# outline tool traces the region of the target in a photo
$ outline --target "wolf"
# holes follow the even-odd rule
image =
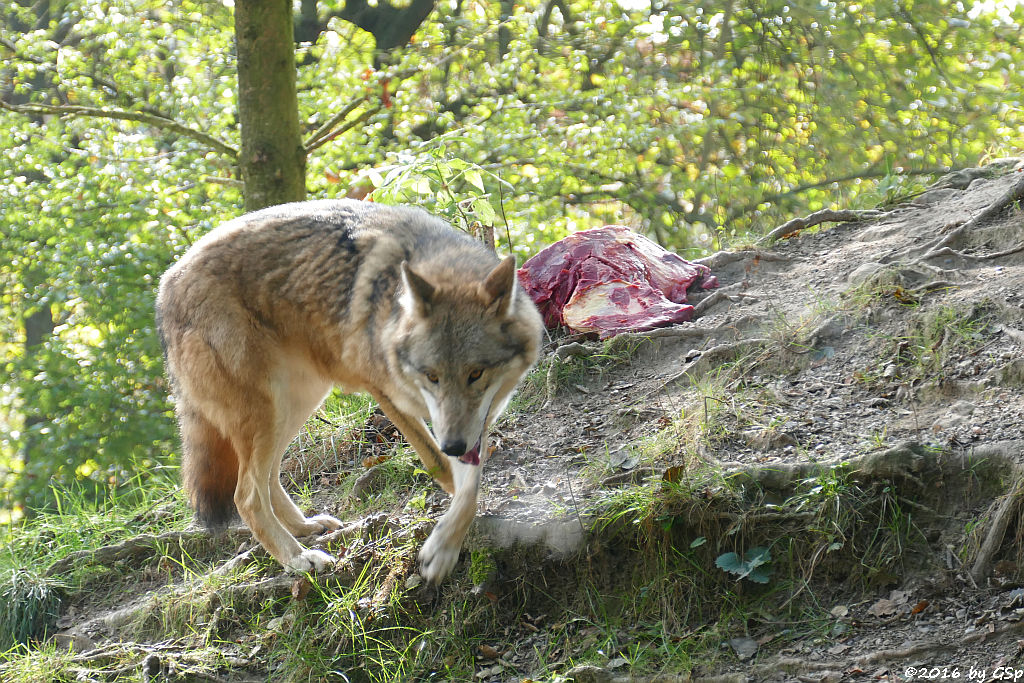
[[[304,547],[295,539],[340,528],[341,521],[324,513],[306,517],[280,485],[280,467],[283,453],[309,415],[316,410],[334,385],[348,392],[367,392],[403,434],[436,481],[454,497],[419,552],[421,576],[436,584],[452,571],[476,511],[481,467],[488,457],[488,433],[524,375],[537,362],[543,329],[538,309],[517,283],[514,257],[500,258],[480,243],[424,210],[351,200],[318,200],[275,206],[232,219],[203,236],[161,278],[155,311],[181,435],[183,485],[200,522],[212,529],[225,527],[236,511],[263,547],[287,569],[295,572],[322,571],[337,560],[328,553]]]

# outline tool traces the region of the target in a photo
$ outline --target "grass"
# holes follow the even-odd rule
[[[275,681],[366,681],[467,680],[498,667],[500,680],[556,681],[575,665],[619,666],[633,675],[686,673],[697,663],[730,657],[719,644],[740,632],[757,636],[778,630],[775,621],[792,621],[791,637],[826,633],[834,623],[805,587],[817,572],[851,571],[865,580],[900,570],[892,561],[920,541],[894,487],[877,497],[858,490],[836,469],[803,483],[783,503],[767,504],[756,491],[744,491],[712,468],[692,467],[673,482],[658,480],[608,493],[598,504],[599,528],[586,560],[551,564],[534,555],[484,548],[470,549],[467,566],[434,594],[407,585],[421,540],[416,530],[394,525],[376,529],[348,543],[341,572],[324,576],[284,578],[270,560],[258,559],[223,577],[207,572],[230,553],[221,546],[202,552],[167,546],[142,561],[109,568],[81,567],[73,573],[68,595],[96,590],[98,579],[125,587],[150,575],[149,608],[121,636],[132,639],[91,661],[40,642],[38,633],[0,658],[0,678],[17,683],[38,680],[41,671],[54,680],[74,680],[81,676],[133,681],[144,653],[159,643],[161,660],[198,676],[243,667]],[[7,565],[34,559],[37,574],[48,566],[38,549],[40,530],[78,527],[85,531],[78,543],[58,545],[58,556],[154,530],[154,517],[166,520],[166,528],[181,524],[179,495],[160,505],[154,496],[133,506],[95,506],[73,497],[63,500],[60,515],[28,521],[13,531]],[[766,586],[737,579],[715,567],[715,558],[727,551],[743,551],[759,544],[772,548],[772,574]],[[418,483],[411,483],[403,496],[414,496]],[[499,660],[486,657],[481,652],[500,652]]]
[[[837,623],[817,601],[812,586],[819,578],[838,578],[868,587],[901,573],[907,552],[923,542],[906,496],[892,482],[865,490],[853,483],[841,468],[826,469],[781,495],[740,484],[694,457],[699,444],[727,440],[733,424],[774,426],[769,409],[750,416],[744,406],[762,399],[755,388],[735,388],[749,361],[740,359],[696,380],[688,393],[692,399],[634,449],[641,464],[680,463],[662,478],[603,492],[591,512],[598,519],[585,556],[551,561],[536,549],[469,547],[464,564],[436,591],[425,590],[412,580],[418,551],[429,525],[424,521],[431,485],[406,447],[385,443],[356,444],[373,409],[366,401],[336,396],[293,449],[302,458],[309,452],[328,463],[327,469],[298,470],[294,483],[302,504],[315,507],[327,495],[334,506],[363,468],[352,464],[352,451],[384,448],[391,456],[377,465],[383,481],[368,497],[340,504],[348,516],[388,520],[331,549],[342,559],[337,572],[311,577],[288,577],[260,550],[229,575],[209,573],[233,554],[239,541],[166,541],[149,553],[102,567],[85,560],[58,583],[45,577],[50,563],[77,551],[110,545],[136,535],[185,528],[190,515],[172,481],[135,495],[94,504],[70,491],[57,492],[60,512],[12,526],[0,557],[0,568],[19,578],[5,584],[18,592],[18,608],[4,627],[15,647],[0,657],[0,679],[19,683],[37,680],[41,672],[53,680],[138,680],[140,661],[154,648],[181,680],[222,675],[225,670],[250,671],[255,678],[288,681],[396,681],[492,679],[556,683],[575,665],[613,666],[632,675],[677,674],[733,656],[720,643],[736,635],[764,636],[777,633],[784,621],[790,638],[826,636]],[[52,595],[83,610],[135,601],[142,606],[119,634],[126,641],[89,660],[44,642],[54,620],[46,599]],[[742,559],[757,547],[771,551],[763,585],[720,569],[717,560],[730,552]],[[596,349],[618,363],[629,362],[636,347]],[[578,373],[601,372],[587,357],[568,360]],[[324,471],[333,481],[325,492]]]
[[[59,672],[69,668],[70,656],[42,640],[55,630],[57,617],[64,612],[71,597],[81,591],[89,591],[99,600],[107,599],[114,601],[121,597],[117,587],[137,581],[128,565],[104,567],[81,562],[65,575],[50,576],[47,571],[54,563],[75,553],[113,544],[138,535],[181,528],[191,516],[172,482],[165,477],[153,477],[148,486],[123,493],[125,489],[113,490],[106,499],[96,500],[77,489],[54,490],[57,512],[26,518],[0,528],[4,536],[0,551],[0,650],[0,678],[15,683],[22,681],[59,680]],[[154,557],[149,566],[157,566],[162,558]]]
[[[968,358],[980,350],[989,334],[989,327],[993,319],[990,303],[980,303],[965,311],[949,304],[922,306],[908,320],[900,333],[883,337],[876,337],[875,342],[879,348],[878,359],[869,367],[854,374],[855,378],[869,385],[884,383],[888,380],[898,380],[904,383],[922,380],[939,383],[953,373],[952,361]]]
[[[571,388],[578,391],[580,386],[595,383],[617,367],[631,362],[649,340],[641,337],[623,335],[601,342],[582,342],[583,352],[560,359],[549,354],[527,375],[509,404],[507,414],[513,416],[538,409],[548,401],[553,399],[561,392]]]

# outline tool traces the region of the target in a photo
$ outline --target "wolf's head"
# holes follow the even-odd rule
[[[428,275],[419,273],[407,263],[402,263],[401,319],[398,328],[394,357],[405,380],[414,386],[426,407],[434,434],[443,453],[469,464],[480,465],[482,443],[488,428],[505,407],[517,383],[537,360],[542,327],[538,311],[516,282],[514,257],[509,256],[486,274],[466,275],[467,269],[449,269]]]

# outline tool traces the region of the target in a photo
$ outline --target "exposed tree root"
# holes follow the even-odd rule
[[[873,209],[867,210],[839,210],[825,209],[803,217],[794,218],[777,227],[758,240],[758,244],[769,243],[787,237],[800,230],[816,226],[825,222],[855,222],[878,219],[888,214],[887,212]]]
[[[695,260],[694,263],[707,266],[713,272],[731,264],[742,261],[750,261],[754,263],[761,261],[786,263],[790,261],[789,257],[770,251],[755,249],[746,249],[735,251],[721,251],[700,259]]]
[[[906,647],[880,650],[856,657],[850,660],[813,661],[796,658],[781,658],[764,662],[755,666],[750,673],[755,677],[762,676],[767,677],[781,670],[798,677],[802,674],[833,671],[840,672],[885,664],[895,664],[909,660],[926,661],[931,657],[946,658],[954,647],[949,641],[930,640],[912,644]],[[973,643],[985,640],[994,640],[1018,636],[1024,629],[1024,621],[1019,621],[991,630],[982,630],[959,638],[957,645]],[[966,677],[966,671],[962,671],[962,676]]]
[[[988,529],[979,549],[976,554],[970,572],[972,578],[977,584],[982,584],[987,576],[992,566],[994,557],[1001,546],[1011,521],[1019,516],[1024,496],[1024,479],[1018,478],[1013,487],[999,502],[993,504],[994,512],[989,523]]]
[[[1005,325],[999,325],[999,330],[1018,345],[1020,346],[1024,346],[1024,331],[1019,330]]]
[[[732,480],[739,485],[755,485],[769,490],[782,492],[790,490],[800,483],[834,467],[843,467],[853,482],[867,482],[881,480],[910,481],[924,488],[923,474],[937,470],[939,475],[946,471],[968,471],[982,461],[987,461],[1002,474],[1009,474],[1015,466],[1016,455],[1011,451],[1020,446],[1019,442],[1008,442],[1002,447],[941,456],[933,450],[915,442],[906,442],[878,452],[870,453],[844,461],[791,463],[751,467],[720,463]]]
[[[71,658],[71,664],[89,665],[89,669],[71,666],[70,671],[84,681],[92,681],[97,674],[107,680],[120,680],[138,673],[142,681],[166,680],[169,668],[173,670],[175,679],[181,678],[191,681],[208,681],[219,682],[228,680],[210,672],[193,649],[180,642],[140,645],[119,643],[83,652]],[[223,663],[235,667],[244,667],[250,663],[246,660],[221,654]],[[236,681],[245,680],[232,676],[229,680]]]
[[[112,545],[90,550],[76,551],[53,563],[45,572],[45,576],[53,576],[65,573],[83,563],[109,565],[114,563],[152,555],[163,550],[169,550],[174,547],[187,549],[189,555],[194,555],[196,548],[205,545],[216,544],[230,547],[252,536],[247,529],[237,528],[224,532],[224,536],[212,535],[206,530],[196,529],[168,532],[157,535],[143,534]]]
[[[961,237],[997,215],[1014,203],[1024,198],[1024,172],[1020,177],[998,198],[969,220],[956,227],[943,237],[924,247],[924,254],[915,260],[925,261],[943,254],[942,250],[957,242]],[[1024,249],[1024,244],[1009,250],[987,258],[996,258],[1015,253]]]
[[[982,261],[993,260],[1018,253],[1024,251],[1024,241],[1014,247],[998,252],[987,254],[973,255],[957,251],[947,246],[931,249],[925,254],[917,259],[916,262],[921,262],[936,258],[947,257],[951,257],[968,261]]]
[[[688,674],[658,674],[646,676],[621,675],[613,671],[590,665],[584,665],[571,668],[565,675],[567,680],[577,683],[746,683],[749,679],[745,674],[737,673],[730,673],[705,677],[694,677]]]

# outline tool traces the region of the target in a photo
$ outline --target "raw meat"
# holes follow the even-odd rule
[[[642,331],[688,321],[692,317],[693,307],[687,303],[686,293],[692,286],[707,289],[718,287],[717,280],[706,266],[690,263],[624,226],[605,226],[575,233],[546,248],[527,261],[518,272],[520,282],[539,307],[547,327],[562,324],[577,332],[594,332],[604,339],[625,331]]]

